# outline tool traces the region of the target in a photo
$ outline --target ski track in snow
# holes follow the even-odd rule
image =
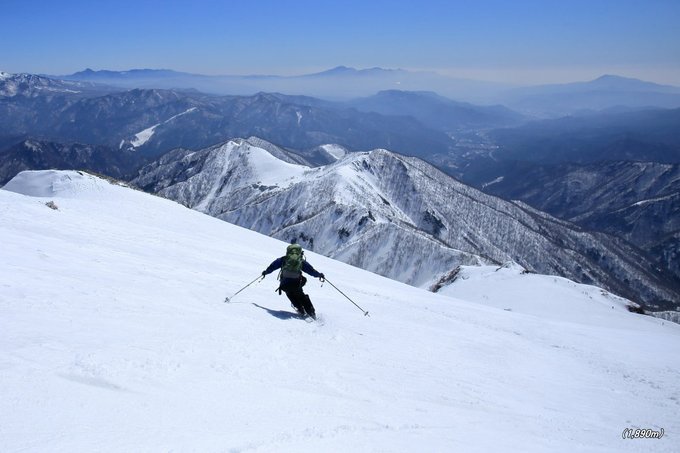
[[[536,277],[512,284],[524,276],[482,268],[469,270],[458,294],[454,283],[449,296],[432,294],[311,253],[308,260],[372,316],[365,317],[329,285],[310,278],[306,287],[323,322],[307,323],[284,317],[292,310],[285,296],[274,293],[276,279],[273,274],[223,303],[283,252],[286,244],[193,211],[175,203],[74,172],[25,172],[5,187],[31,196],[0,189],[0,233],[3,239],[0,286],[0,451],[140,451],[263,452],[376,451],[677,452],[680,405],[680,325],[628,313],[620,302],[582,288],[552,301],[562,309],[572,302],[579,308],[564,320],[546,305],[558,287],[571,288],[568,281],[553,282]],[[664,439],[623,440],[622,430],[632,427],[666,430]],[[503,310],[514,299],[502,283],[526,288],[514,311]],[[54,200],[57,211],[44,206]]]

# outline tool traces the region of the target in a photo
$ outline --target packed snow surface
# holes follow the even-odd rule
[[[168,201],[78,172],[22,172],[0,192],[0,234],[3,240],[0,272],[0,450],[29,452],[120,451],[273,452],[364,451],[566,452],[677,451],[680,428],[680,325],[626,312],[621,302],[591,291],[557,292],[560,305],[574,304],[575,316],[555,315],[547,304],[553,298],[554,282],[513,272],[491,275],[488,268],[468,273],[465,287],[451,286],[449,296],[429,293],[311,253],[307,260],[372,316],[366,317],[331,286],[310,278],[307,287],[321,320],[312,324],[293,317],[286,298],[275,293],[275,275],[253,284],[226,304],[224,300],[258,277],[261,271],[284,251],[285,243],[229,224]],[[499,296],[498,275],[526,286],[524,293],[509,293],[499,306],[476,303]],[[626,428],[665,430],[662,439],[622,439]]]

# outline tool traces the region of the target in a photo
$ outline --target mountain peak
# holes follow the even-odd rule
[[[629,78],[612,74],[605,74],[593,80],[596,81],[601,81],[620,80],[633,80],[640,81],[637,79]]]
[[[611,74],[605,74],[591,81],[590,83],[632,83],[639,84],[637,83],[654,84],[651,82],[647,82],[634,78],[627,77]]]
[[[605,74],[589,82],[586,82],[586,84],[594,86],[600,89],[611,90],[624,90],[647,91],[674,89],[676,87],[662,85],[652,82],[644,81],[639,79],[633,78],[610,74]]]
[[[340,65],[327,71],[328,72],[353,72],[358,70],[355,68],[342,65]]]
[[[328,76],[349,75],[355,74],[358,72],[356,68],[344,66],[341,65],[327,70],[316,73],[310,74],[308,76]]]
[[[94,70],[90,68],[86,68],[85,70],[68,75],[63,77],[77,79],[85,78],[90,79],[115,79],[140,78],[173,77],[184,74],[173,70],[165,69],[133,69],[121,71],[107,70]]]

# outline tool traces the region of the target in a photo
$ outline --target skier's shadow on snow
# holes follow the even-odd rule
[[[251,305],[253,305],[268,312],[271,315],[279,319],[286,320],[286,319],[299,318],[297,314],[289,311],[281,310],[272,310],[254,303]]]

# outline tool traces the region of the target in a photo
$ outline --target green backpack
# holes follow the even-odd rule
[[[290,244],[287,248],[285,259],[282,267],[281,278],[297,278],[301,275],[301,271],[304,259],[304,254],[301,246],[297,244]]]

